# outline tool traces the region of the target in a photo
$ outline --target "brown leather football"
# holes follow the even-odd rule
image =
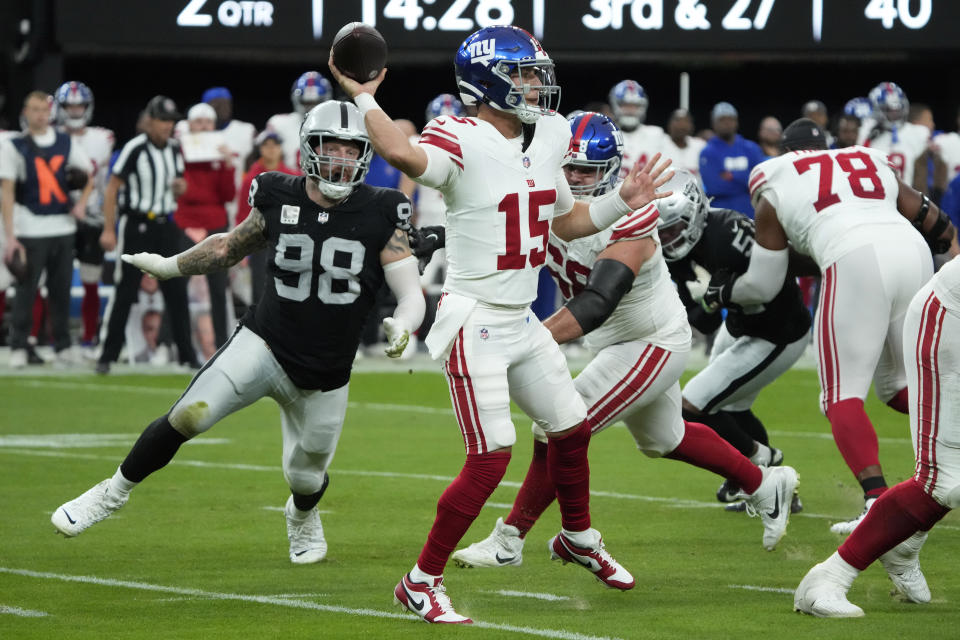
[[[21,282],[25,280],[27,275],[27,269],[26,254],[25,250],[21,249],[14,252],[9,260],[6,261],[6,267],[17,281]]]
[[[387,54],[387,44],[383,37],[375,28],[360,22],[353,22],[346,25],[338,32],[334,38],[331,50],[334,63],[345,75],[359,82],[363,83],[376,78],[385,65]]]

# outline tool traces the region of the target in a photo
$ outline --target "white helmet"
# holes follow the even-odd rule
[[[373,153],[362,115],[352,102],[328,101],[315,106],[308,112],[300,128],[300,166],[303,174],[315,181],[322,194],[333,200],[340,200],[349,195],[354,188],[363,181],[368,170]],[[361,148],[357,159],[321,155],[317,150],[329,139],[356,142]]]
[[[667,261],[675,261],[684,258],[699,241],[707,221],[708,200],[697,177],[687,170],[676,170],[674,176],[663,186],[663,190],[674,192],[668,197],[656,201],[659,213],[658,230],[664,257]]]

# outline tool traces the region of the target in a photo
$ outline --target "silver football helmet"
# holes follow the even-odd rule
[[[676,170],[674,176],[661,188],[665,191],[673,191],[672,195],[656,201],[659,212],[658,231],[664,257],[668,261],[674,261],[684,258],[698,242],[706,225],[709,202],[700,184],[698,177],[686,170]]]
[[[352,102],[331,101],[318,104],[307,113],[300,130],[300,166],[304,175],[315,181],[322,194],[333,200],[340,200],[348,196],[355,187],[363,182],[373,155],[373,149],[366,130],[362,114]],[[323,144],[332,140],[353,142],[360,146],[357,159],[333,155],[322,155]]]

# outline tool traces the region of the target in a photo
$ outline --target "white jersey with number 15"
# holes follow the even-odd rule
[[[812,257],[820,267],[824,268],[852,250],[869,243],[879,235],[914,231],[912,227],[899,213],[896,206],[899,190],[899,182],[883,151],[855,146],[836,150],[806,150],[790,152],[759,164],[751,173],[749,184],[754,206],[764,197],[777,211],[777,216],[794,248]]]
[[[569,148],[571,133],[567,121],[557,114],[539,117],[532,140],[526,150],[522,150],[522,137],[506,140],[493,125],[480,119],[443,116],[433,120],[423,129],[419,144],[429,156],[428,169],[415,181],[441,191],[447,208],[446,223],[447,274],[443,290],[488,303],[506,305],[527,305],[536,298],[539,270],[546,260],[548,238],[553,217],[568,212],[574,204],[561,167]]]

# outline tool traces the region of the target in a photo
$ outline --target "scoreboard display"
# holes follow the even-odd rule
[[[935,49],[958,49],[956,25],[960,24],[960,0],[215,0],[56,0],[56,37],[65,53],[90,52],[125,54],[136,50],[155,53],[241,55],[254,49],[296,52],[327,50],[335,33],[347,22],[360,21],[376,27],[385,36],[391,52],[450,53],[474,30],[494,24],[513,24],[525,28],[542,40],[549,52],[605,54],[612,58],[622,52],[639,52],[652,55],[678,53],[785,52],[795,54],[834,52],[865,53],[911,52]]]

